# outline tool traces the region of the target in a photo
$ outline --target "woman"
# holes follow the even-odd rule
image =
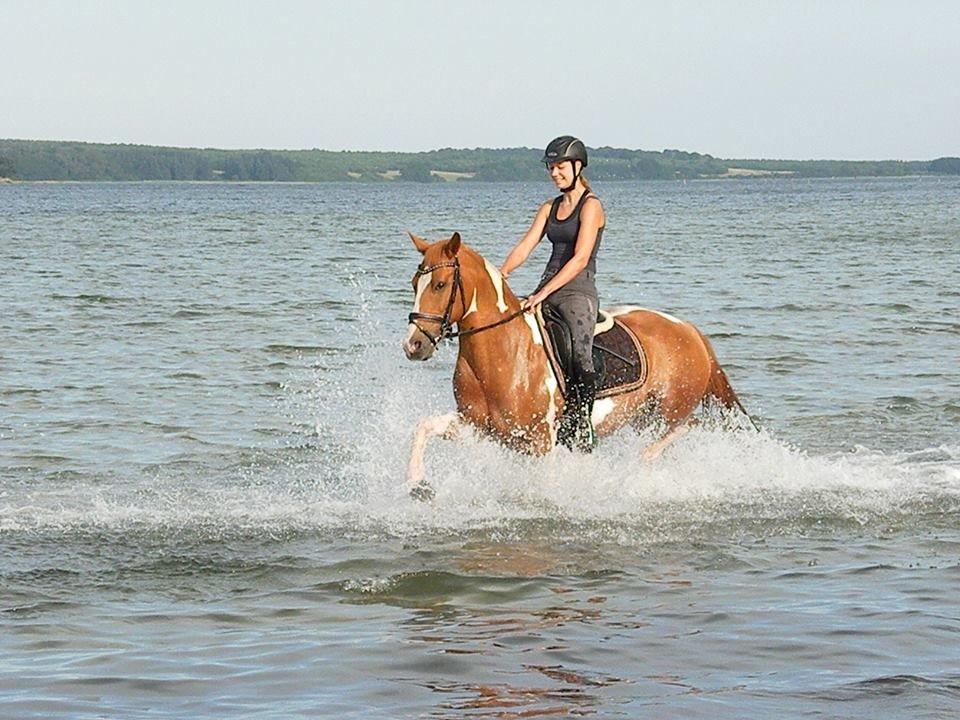
[[[546,234],[552,245],[552,253],[537,289],[523,304],[530,311],[543,301],[555,309],[571,330],[574,372],[568,399],[568,409],[558,431],[558,440],[570,447],[589,452],[595,443],[591,416],[596,380],[592,357],[593,331],[597,316],[598,300],[595,281],[597,253],[605,224],[605,215],[600,201],[595,197],[582,173],[588,162],[586,148],[582,141],[571,136],[560,136],[547,146],[543,159],[551,178],[562,194],[540,207],[528,231],[512,250],[500,269],[505,277],[522,264]]]

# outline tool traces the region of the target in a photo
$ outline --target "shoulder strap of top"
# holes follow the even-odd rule
[[[562,200],[562,195],[555,198],[552,202],[551,208],[549,216],[548,221],[557,221],[557,213],[559,205]]]
[[[571,217],[575,215],[579,216],[583,206],[587,198],[593,194],[589,191],[585,191],[581,196],[571,215]]]
[[[571,218],[579,215],[583,205],[588,197],[597,197],[590,191],[585,191],[571,213],[563,222],[565,222]],[[557,214],[560,203],[563,199],[563,195],[558,195],[552,202],[551,209],[548,218],[548,224],[551,222],[560,222],[557,218]]]

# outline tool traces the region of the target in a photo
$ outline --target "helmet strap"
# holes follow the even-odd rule
[[[576,160],[571,162],[571,165],[574,169],[574,176],[572,181],[570,185],[565,188],[561,188],[561,192],[567,193],[572,191],[576,187],[577,181],[580,176],[582,168],[582,162],[581,165],[581,169],[578,171],[576,163],[581,161]]]

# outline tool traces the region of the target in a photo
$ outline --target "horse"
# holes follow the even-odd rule
[[[453,377],[456,411],[420,420],[414,436],[406,481],[414,497],[433,496],[425,481],[424,454],[430,437],[456,438],[466,424],[481,434],[519,452],[543,456],[557,446],[557,426],[565,405],[555,371],[549,362],[540,327],[532,313],[525,310],[497,268],[462,241],[456,231],[449,239],[432,242],[408,232],[422,260],[413,277],[414,303],[402,349],[409,360],[428,361],[444,338],[458,338],[459,350]],[[596,401],[591,414],[597,437],[604,437],[629,424],[639,432],[659,421],[662,434],[643,450],[643,458],[650,461],[689,429],[696,408],[713,404],[746,413],[717,359],[709,340],[693,325],[663,312],[621,305],[606,310],[640,339],[647,363],[646,379],[636,389]]]

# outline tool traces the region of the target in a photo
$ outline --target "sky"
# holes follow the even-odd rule
[[[589,145],[654,150],[674,148],[729,158],[848,159],[930,159],[960,152],[960,0],[804,0],[726,1],[556,0],[277,0],[258,2],[239,0],[0,0],[4,56],[0,80],[0,138],[136,143],[191,147],[419,151],[451,147],[540,147],[559,134],[576,134]]]

